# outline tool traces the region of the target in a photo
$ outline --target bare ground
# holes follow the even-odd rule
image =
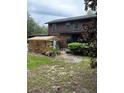
[[[78,63],[82,61],[83,59],[83,57],[82,56],[78,56],[70,54],[65,53],[65,51],[63,51],[62,50],[61,55],[56,56],[55,59],[58,60],[63,61],[64,59],[64,62],[69,63]]]

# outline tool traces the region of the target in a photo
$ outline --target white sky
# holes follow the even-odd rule
[[[84,0],[28,0],[28,11],[32,17],[33,17],[35,21],[41,25],[44,25],[44,23],[55,19],[67,17],[78,16],[83,15],[85,14],[84,7]]]

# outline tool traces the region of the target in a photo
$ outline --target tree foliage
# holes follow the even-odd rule
[[[85,4],[85,9],[87,12],[88,8],[89,7],[94,11],[96,11],[97,7],[97,0],[84,0]]]
[[[43,26],[41,26],[37,23],[36,23],[32,17],[31,18],[30,14],[27,14],[27,36],[37,34],[46,34],[47,32],[47,27]]]
[[[93,26],[95,27],[89,30],[95,29],[96,29],[96,30],[92,32],[88,31],[87,30],[88,38],[88,43],[90,47],[98,49],[97,48],[97,26]],[[97,0],[84,0],[85,4],[85,11],[89,12],[88,11],[88,7],[89,8],[94,11],[96,11],[96,15],[97,13]],[[95,68],[97,65],[97,61],[95,57],[96,57],[97,51],[93,51],[95,52],[89,52],[94,56],[90,59],[92,60],[91,67],[91,68]],[[97,25],[97,22],[95,22],[95,25]]]

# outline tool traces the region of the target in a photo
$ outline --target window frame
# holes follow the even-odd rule
[[[72,24],[70,22],[66,22],[68,23],[65,23],[65,29],[68,30],[72,30]]]
[[[57,32],[58,28],[57,30],[57,24],[52,24],[52,32]]]
[[[76,31],[80,30],[80,24],[78,22],[74,22],[73,25],[73,30]],[[74,26],[78,25],[77,26],[77,27]]]

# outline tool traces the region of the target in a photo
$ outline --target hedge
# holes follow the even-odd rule
[[[90,47],[89,48],[88,43],[83,43],[73,42],[75,43],[70,43],[69,42],[68,47],[72,52],[73,54],[87,56],[96,57],[97,55],[97,49],[95,48]]]

